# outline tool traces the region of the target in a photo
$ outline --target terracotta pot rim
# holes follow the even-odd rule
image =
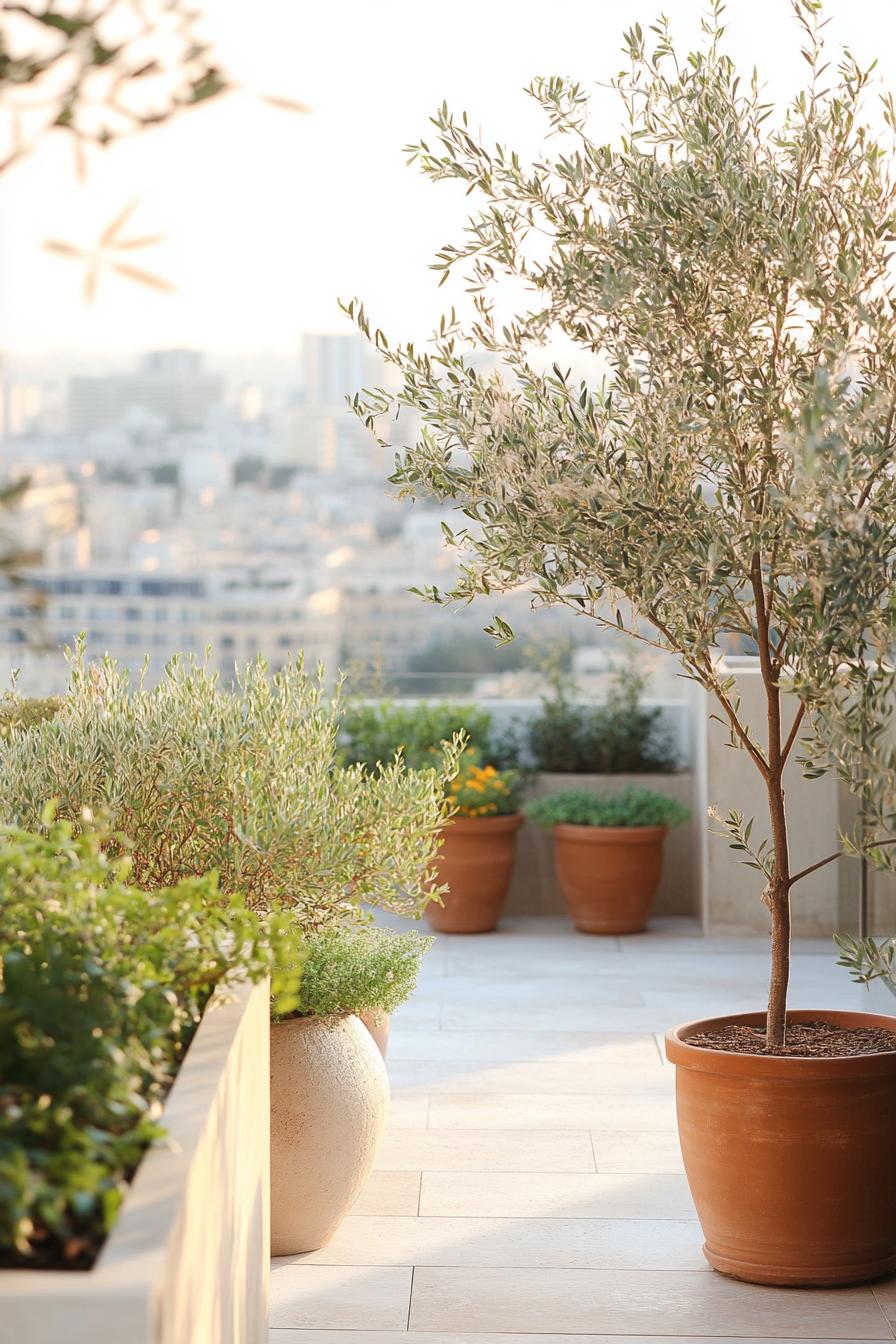
[[[665,1037],[666,1054],[669,1061],[677,1066],[716,1075],[799,1080],[849,1078],[864,1076],[888,1076],[896,1074],[896,1052],[880,1052],[857,1056],[808,1057],[755,1055],[705,1049],[687,1044],[689,1036],[728,1025],[759,1025],[765,1021],[765,1011],[731,1014],[687,1022],[669,1031]],[[804,1009],[788,1011],[789,1022],[822,1021],[845,1027],[881,1027],[896,1035],[896,1018],[880,1014],[828,1009]]]
[[[554,835],[565,840],[596,844],[619,843],[641,844],[652,843],[664,837],[668,831],[668,826],[636,827],[608,827],[568,823],[557,823],[551,829]]]
[[[455,830],[460,832],[481,830],[486,831],[501,831],[516,830],[522,824],[524,817],[521,811],[480,817],[469,817],[459,816],[452,818],[441,827],[442,831]]]

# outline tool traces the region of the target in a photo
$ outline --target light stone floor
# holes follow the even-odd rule
[[[662,1031],[687,1018],[761,1006],[765,991],[767,944],[757,939],[705,939],[685,920],[660,921],[650,933],[619,940],[580,936],[558,919],[509,920],[498,933],[476,937],[441,937],[427,958],[418,994],[394,1018],[388,1065],[393,1094],[389,1127],[369,1186],[329,1246],[313,1254],[273,1262],[271,1344],[636,1344],[737,1339],[743,1341],[894,1339],[896,1281],[841,1291],[756,1288],[725,1279],[707,1267],[675,1136],[673,1071],[661,1057]],[[830,942],[795,944],[792,1006],[858,1006],[860,992],[835,965]]]

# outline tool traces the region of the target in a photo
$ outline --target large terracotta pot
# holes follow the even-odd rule
[[[437,862],[437,881],[450,887],[441,906],[434,902],[427,907],[426,916],[432,928],[437,932],[465,934],[486,932],[495,929],[503,911],[515,859],[517,833],[523,819],[519,812],[507,815],[475,818],[456,817],[443,829],[443,843]]]
[[[896,1261],[896,1053],[830,1058],[770,1057],[708,1050],[688,1045],[688,1036],[729,1024],[763,1024],[764,1014],[750,1013],[689,1023],[666,1035],[666,1054],[675,1066],[679,1132],[687,1176],[705,1237],[704,1254],[720,1272],[755,1283],[789,1285],[840,1285],[866,1281],[894,1270]],[[792,1022],[819,1020],[847,1027],[895,1027],[892,1017],[846,1011],[799,1011],[788,1014]]]
[[[666,827],[605,827],[560,824],[553,826],[555,872],[559,888],[575,927],[582,932],[602,934],[626,934],[642,931],[647,924],[660,882]]]
[[[382,1010],[372,1009],[358,1014],[360,1019],[370,1033],[385,1061],[387,1054],[391,1020],[390,1015]]]
[[[383,1059],[369,1031],[357,1017],[348,1014],[330,1018],[298,1017],[271,1026],[271,1239],[273,1255],[296,1254],[320,1248],[329,1240],[359,1194],[369,1174],[386,1121],[389,1091]]]

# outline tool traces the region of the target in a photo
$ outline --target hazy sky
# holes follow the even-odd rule
[[[426,132],[428,116],[443,97],[457,110],[466,109],[485,134],[531,153],[539,146],[542,120],[521,87],[536,74],[563,73],[590,84],[618,70],[621,31],[637,19],[645,25],[663,8],[684,41],[695,37],[703,0],[403,0],[205,0],[206,26],[230,72],[244,86],[301,100],[313,109],[304,117],[276,111],[243,94],[197,110],[173,124],[95,156],[86,185],[78,182],[64,137],[48,141],[0,182],[0,350],[27,355],[63,350],[124,352],[182,343],[222,352],[296,349],[300,330],[343,330],[336,296],[362,295],[375,319],[391,334],[419,339],[430,331],[444,299],[427,267],[437,246],[456,235],[464,198],[448,186],[433,186],[405,164],[401,146]],[[141,200],[131,231],[166,234],[165,242],[130,258],[176,283],[174,295],[159,294],[107,276],[93,305],[84,306],[79,267],[42,249],[47,237],[88,244],[133,197]],[[774,97],[790,96],[805,71],[788,0],[729,0],[730,46],[747,73],[757,61]],[[896,7],[891,0],[829,0],[829,42],[847,41],[862,61],[878,55],[883,79],[896,90]],[[603,125],[613,131],[612,105],[600,94]]]

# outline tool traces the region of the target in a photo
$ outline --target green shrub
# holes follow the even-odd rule
[[[414,993],[421,958],[434,941],[413,932],[398,934],[372,925],[358,928],[329,930],[309,940],[300,982],[295,995],[281,999],[278,1015],[297,1014],[323,1017],[341,1013],[361,1013],[373,1010],[392,1012]]]
[[[131,685],[127,674],[111,659],[98,666],[86,665],[81,651],[72,658],[69,689],[58,715],[0,742],[0,819],[37,829],[45,802],[55,798],[59,816],[78,824],[85,808],[130,838],[134,883],[152,890],[216,870],[224,893],[242,892],[251,908],[292,907],[305,929],[313,930],[344,919],[364,902],[414,914],[432,897],[428,885],[445,810],[445,784],[456,771],[457,754],[450,749],[430,755],[424,768],[414,771],[394,762],[368,770],[362,763],[339,767],[335,750],[341,712],[338,697],[327,698],[321,676],[309,677],[299,659],[272,676],[260,658],[241,671],[234,692],[223,688],[203,664],[173,659],[158,686]]]
[[[129,861],[112,859],[93,829],[75,837],[68,823],[52,823],[46,835],[6,831],[0,841],[0,1201],[0,1265],[88,1267],[113,1222],[130,1178],[145,1148],[158,1137],[160,1108],[212,990],[233,973],[259,981],[280,961],[300,968],[303,948],[293,918],[278,914],[263,919],[237,898],[223,898],[213,877],[191,879],[151,894],[127,884]]]
[[[526,812],[530,819],[545,827],[564,824],[598,827],[640,827],[673,826],[683,823],[690,815],[688,809],[678,802],[653,791],[632,785],[618,791],[595,794],[584,789],[572,788],[558,791],[535,800],[527,806]]]
[[[529,726],[529,748],[535,768],[543,772],[619,774],[668,773],[677,769],[677,753],[669,728],[661,723],[662,710],[646,709],[641,702],[645,679],[630,662],[616,672],[605,702],[596,706],[575,705],[571,698],[573,688],[564,675],[551,676],[548,694],[543,697],[541,713]]]
[[[443,743],[450,743],[460,734],[480,753],[488,756],[491,727],[491,714],[473,705],[444,702],[424,702],[404,704],[386,700],[375,704],[352,703],[347,706],[341,725],[339,738],[342,754],[346,762],[363,764],[370,769],[392,761],[399,750],[407,767],[419,770],[440,761]]]
[[[18,730],[29,728],[55,716],[63,704],[61,697],[33,698],[19,696],[10,691],[0,696],[0,737],[8,737]]]

